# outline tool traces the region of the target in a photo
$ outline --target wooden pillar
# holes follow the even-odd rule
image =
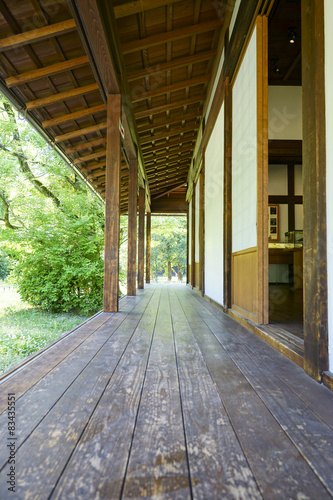
[[[190,242],[191,246],[191,284],[193,288],[195,285],[195,202],[196,204],[195,196],[195,186],[193,185],[192,205],[191,222],[191,239],[192,241]]]
[[[104,304],[103,308],[104,312],[118,312],[119,267],[120,205],[120,183],[121,161],[121,142],[119,128],[119,122],[121,110],[121,96],[118,94],[113,95],[109,94],[107,101],[107,119],[108,123],[107,132],[106,165],[105,207],[105,245],[104,268]]]
[[[151,212],[147,212],[146,233],[146,283],[150,283],[151,265]]]
[[[302,65],[303,139],[302,143],[303,159],[303,181],[304,225],[303,260],[304,270],[303,274],[304,328],[304,370],[316,380],[320,382],[323,371],[328,370],[328,339],[327,284],[327,246],[326,223],[326,140],[325,105],[325,72],[324,41],[324,0],[302,0],[301,6],[302,14]]]
[[[127,275],[127,295],[132,296],[136,295],[136,256],[137,234],[137,197],[138,175],[138,163],[136,158],[129,161],[129,186],[128,209],[128,252]]]
[[[267,324],[269,320],[269,288],[268,253],[268,144],[268,20],[266,16],[259,16],[257,20],[257,218],[258,276],[258,299],[257,320],[258,324]]]
[[[189,203],[187,203],[187,236],[186,261],[186,284],[190,284],[189,267],[190,264],[189,259],[189,250],[190,246],[189,235]]]
[[[141,187],[139,190],[139,218],[138,241],[138,288],[143,290],[144,286],[144,236],[145,214],[145,190]]]
[[[228,309],[232,307],[231,300],[232,278],[231,268],[232,264],[232,220],[231,215],[232,193],[232,87],[229,82],[229,78],[227,78],[225,85],[224,123],[224,223],[223,227],[224,263],[224,308]]]
[[[199,177],[200,187],[200,195],[199,218],[199,277],[200,281],[199,286],[203,296],[204,294],[204,268],[205,270],[204,261],[204,239],[205,241],[204,230],[204,177],[205,173],[204,168],[205,163],[204,162],[204,152],[203,154],[203,161],[202,170]]]

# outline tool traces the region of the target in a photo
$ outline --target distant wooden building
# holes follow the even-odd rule
[[[328,0],[94,0],[11,0],[0,2],[0,85],[3,92],[90,186],[106,204],[105,269],[104,311],[118,311],[119,215],[128,214],[129,234],[128,257],[128,294],[133,295],[150,280],[150,241],[151,213],[188,213],[188,284],[300,365],[315,379],[333,388],[333,197],[330,190],[333,186],[333,34],[333,2]],[[146,277],[144,273],[145,234],[146,238]],[[137,242],[137,211],[139,215]]]

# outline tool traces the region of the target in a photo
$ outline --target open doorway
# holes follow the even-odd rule
[[[268,178],[268,207],[269,227],[268,234],[269,268],[269,324],[303,339],[303,191],[302,168],[302,106],[301,55],[301,0],[277,0],[270,14],[268,34],[268,153],[269,157]]]

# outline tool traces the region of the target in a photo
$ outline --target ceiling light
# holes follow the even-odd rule
[[[288,28],[288,37],[289,43],[294,44],[296,40],[296,29],[295,27],[292,27]]]

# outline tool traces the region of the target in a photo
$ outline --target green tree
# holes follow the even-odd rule
[[[37,133],[22,119],[5,99],[0,97],[1,137],[0,135],[0,242],[17,263],[12,271],[22,298],[34,305],[53,311],[76,311],[86,314],[97,311],[102,306],[103,276],[103,253],[104,207],[97,197],[93,195]]]
[[[153,276],[156,280],[158,274],[163,272],[168,276],[168,280],[171,280],[172,270],[178,273],[179,280],[186,271],[186,217],[171,216],[157,217],[152,216],[152,238],[151,265]]]

